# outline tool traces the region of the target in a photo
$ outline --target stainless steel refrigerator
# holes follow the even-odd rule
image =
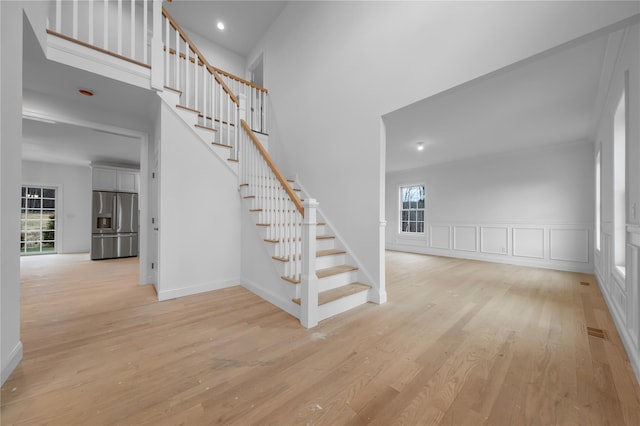
[[[129,193],[94,191],[92,202],[92,235],[91,256],[92,260],[137,256],[138,252],[138,194]]]

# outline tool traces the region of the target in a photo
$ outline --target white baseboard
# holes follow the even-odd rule
[[[296,318],[300,318],[300,306],[292,302],[274,294],[250,281],[243,278],[241,285],[248,290],[281,309],[288,313]]]
[[[23,346],[20,340],[11,352],[5,365],[2,369],[1,374],[1,382],[0,384],[4,384],[5,382],[18,365],[22,359],[23,355]]]
[[[623,344],[635,374],[637,382],[640,383],[640,353],[633,343],[633,340],[627,329],[623,320],[605,288],[598,269],[596,267],[595,275],[598,285],[607,305],[607,306]]]
[[[499,255],[495,256],[471,252],[432,249],[428,248],[387,244],[385,248],[387,250],[430,255],[481,261],[496,263],[538,268],[593,274],[594,270],[592,264],[581,264],[544,260],[546,259],[534,260],[529,260],[512,256]]]
[[[168,290],[163,290],[157,291],[159,301],[163,301],[177,298],[207,292],[240,285],[240,279],[233,279],[231,280],[225,280],[208,282],[191,286]]]

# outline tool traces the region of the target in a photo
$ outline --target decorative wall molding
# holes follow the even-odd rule
[[[555,260],[575,262],[589,263],[589,254],[590,250],[589,243],[589,230],[585,228],[579,229],[568,229],[552,228],[549,235],[550,259]]]
[[[464,226],[454,225],[453,228],[454,241],[453,246],[454,250],[460,251],[475,252],[478,250],[477,237],[477,226]]]
[[[507,226],[500,227],[480,226],[480,250],[482,253],[493,254],[504,256],[508,254],[509,249],[508,244],[509,237],[508,239],[509,230]]]
[[[588,254],[593,250],[593,227],[587,224],[483,223],[439,223],[433,224],[425,223],[426,234],[404,237],[398,233],[387,233],[386,249],[393,250],[510,264],[587,273],[593,273],[594,256]],[[607,255],[603,249],[598,256],[598,260],[604,262],[603,256]],[[601,244],[605,245],[606,235]]]
[[[513,230],[512,245],[513,249],[512,250],[513,256],[540,259],[544,259],[545,247],[544,228],[531,228],[527,227],[515,228],[514,226]]]

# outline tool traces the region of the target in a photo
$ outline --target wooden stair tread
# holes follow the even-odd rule
[[[180,95],[182,95],[183,92],[181,90],[168,86],[165,85],[164,88],[170,91],[172,91]]]
[[[316,239],[320,240],[325,239],[334,239],[335,237],[336,236],[328,235],[317,235]]]
[[[347,285],[330,290],[318,293],[318,306],[323,305],[348,296],[355,294],[360,292],[369,290],[371,286],[361,283],[355,282]],[[302,304],[301,303],[301,299],[297,298],[291,300],[298,305]]]
[[[177,106],[176,104],[176,108],[178,108],[189,111],[195,113],[199,114],[200,112],[200,111],[184,106],[178,104]]]
[[[343,273],[357,270],[358,268],[354,266],[348,265],[341,265],[338,266],[322,269],[316,271],[316,276],[319,278],[323,278]]]
[[[214,128],[199,124],[197,124],[193,125],[197,128],[198,128],[214,132],[216,132],[218,131]]]
[[[289,282],[293,284],[299,284],[300,282],[300,280],[296,280],[292,278],[284,276],[280,277],[284,280]]]
[[[228,158],[227,161],[234,162],[239,162],[239,161],[238,159]]]
[[[212,145],[223,147],[231,149],[232,147],[232,146],[216,142],[211,142]],[[249,185],[247,184],[246,184],[247,186]],[[239,185],[242,186],[244,185]]]
[[[331,249],[327,250],[321,250],[316,252],[316,257],[321,257],[333,255],[345,254],[347,252],[346,251],[335,249]]]

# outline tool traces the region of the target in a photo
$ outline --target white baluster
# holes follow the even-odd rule
[[[89,7],[89,23],[88,21],[89,27],[89,32],[88,36],[89,36],[88,40],[90,45],[94,45],[94,0],[89,0],[88,9]]]
[[[109,33],[108,28],[109,30],[108,9],[108,0],[104,0],[103,5],[103,17],[104,21],[103,36],[103,46],[105,50],[109,50]]]
[[[174,28],[175,38],[175,75],[175,89],[182,89],[180,82],[180,37],[178,31]]]
[[[130,38],[131,38],[130,57],[131,59],[135,59],[135,32],[136,34],[135,27],[135,0],[131,0],[130,5],[130,25],[131,29]]]
[[[185,41],[185,97],[185,106],[189,107],[189,82],[190,84],[189,68],[190,60],[189,62],[190,54],[190,48],[189,44]]]
[[[78,0],[73,0],[72,9],[72,35],[74,39],[78,39]]]
[[[117,13],[117,52],[120,56],[122,53],[122,0],[118,0]]]
[[[164,39],[165,55],[165,80],[164,84],[167,86],[170,86],[170,70],[169,66],[170,50],[170,31],[169,20],[163,16],[165,24],[165,35]]]
[[[62,13],[61,8],[62,10],[62,4],[61,0],[56,0],[55,9],[55,30],[57,33],[61,33],[61,21]]]
[[[148,45],[147,47],[148,39],[148,0],[143,0],[143,63],[149,63],[148,54]]]
[[[198,110],[199,91],[198,90],[199,63],[199,59],[197,54],[195,54],[194,63],[194,109]],[[206,117],[205,120],[206,122]]]

